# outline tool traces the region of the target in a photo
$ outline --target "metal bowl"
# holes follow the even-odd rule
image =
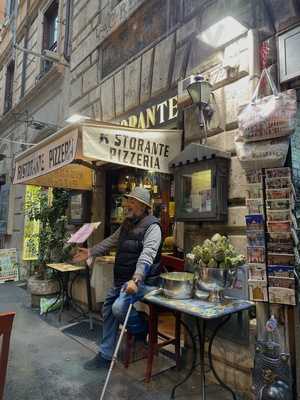
[[[166,297],[174,299],[188,299],[192,297],[193,293],[194,274],[187,272],[171,272],[167,273],[160,274],[161,280],[161,286],[163,290],[163,293]]]

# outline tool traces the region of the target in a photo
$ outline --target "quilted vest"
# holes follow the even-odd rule
[[[125,230],[122,226],[118,242],[114,271],[114,282],[115,286],[120,286],[131,279],[135,271],[138,259],[143,249],[143,241],[145,233],[150,226],[154,224],[160,225],[159,221],[156,217],[149,215],[136,222],[131,230]],[[154,276],[159,274],[160,254],[161,256],[162,240],[160,246],[154,261],[147,276]]]

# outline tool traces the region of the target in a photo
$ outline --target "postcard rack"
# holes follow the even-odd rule
[[[294,214],[295,202],[295,192],[292,181],[291,168],[273,168],[263,170],[247,172],[247,196],[246,203],[248,210],[246,217],[247,247],[247,259],[249,267],[249,283],[250,299],[254,301],[260,301],[279,304],[296,305],[296,267],[299,263],[297,221]]]

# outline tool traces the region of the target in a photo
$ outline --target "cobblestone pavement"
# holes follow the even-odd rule
[[[82,367],[83,363],[94,355],[91,350],[62,333],[59,328],[48,323],[29,307],[27,292],[13,283],[0,284],[0,312],[15,311],[16,317],[12,334],[6,386],[4,400],[99,400],[100,392],[105,376],[97,372],[87,372]],[[179,381],[180,375],[176,371],[170,370],[153,378],[150,384],[146,385],[136,378],[140,373],[141,363],[131,364],[128,372],[120,365],[114,369],[108,391],[105,400],[168,400],[170,396],[170,388]],[[176,399],[181,400],[185,399],[194,400],[202,398],[198,387],[199,377],[196,371],[193,377],[178,391]],[[208,400],[226,400],[230,398],[216,386],[209,386],[208,391]]]

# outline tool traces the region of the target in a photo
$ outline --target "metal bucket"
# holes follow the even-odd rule
[[[164,295],[169,298],[176,299],[187,299],[191,298],[193,294],[194,274],[187,272],[170,272],[168,273],[164,273],[160,275],[161,281],[161,285]]]
[[[202,299],[204,298],[208,298],[208,301],[215,302],[220,302],[224,300],[224,289],[227,288],[232,287],[236,280],[237,274],[237,269],[205,268],[200,268],[198,272],[199,276],[195,281],[195,296]]]

